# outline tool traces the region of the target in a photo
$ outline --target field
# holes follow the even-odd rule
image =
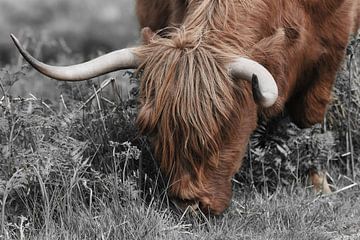
[[[343,66],[338,75],[333,97],[325,122],[310,129],[300,130],[285,118],[267,124],[259,123],[259,129],[254,133],[246,159],[246,164],[233,179],[233,198],[230,208],[221,216],[208,216],[189,208],[184,211],[177,208],[166,195],[167,181],[158,168],[157,162],[152,155],[146,136],[140,136],[135,126],[137,104],[137,79],[129,72],[120,72],[81,83],[71,83],[55,82],[36,73],[15,54],[10,54],[0,71],[0,239],[250,239],[300,239],[360,239],[360,35],[351,38]],[[38,49],[37,56],[47,60],[47,49],[57,49],[56,56],[48,59],[52,63],[58,64],[79,62],[89,57],[85,54],[71,52],[77,45],[69,46],[65,43],[70,40],[48,42],[49,37],[30,30],[21,36],[21,42],[27,41],[28,49]],[[333,193],[328,194],[315,194],[308,182],[308,170],[315,169],[326,169]],[[59,39],[58,35],[54,33],[53,39]],[[116,46],[115,42],[108,46]]]

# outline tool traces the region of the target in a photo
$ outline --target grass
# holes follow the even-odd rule
[[[359,152],[359,84],[359,38],[355,38],[350,44],[345,64],[338,77],[333,104],[329,109],[326,124],[307,130],[299,130],[288,122],[275,131],[272,125],[261,126],[253,138],[246,165],[234,179],[233,189],[234,195],[230,208],[221,216],[217,217],[195,213],[189,209],[184,212],[177,209],[166,196],[166,180],[161,174],[148,146],[146,137],[139,136],[134,125],[136,114],[136,87],[129,98],[118,102],[119,96],[112,96],[117,87],[109,81],[108,87],[100,87],[103,78],[72,85],[60,83],[56,86],[63,96],[56,102],[30,95],[15,98],[11,93],[11,89],[19,79],[34,78],[33,71],[19,64],[0,71],[0,159],[1,239],[260,239],[360,239],[360,221]],[[306,169],[314,165],[320,165],[329,171],[334,192],[330,195],[316,195],[306,183]],[[268,142],[267,146],[262,145],[264,141]]]

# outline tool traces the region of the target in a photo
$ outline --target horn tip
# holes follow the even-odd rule
[[[18,48],[20,47],[20,43],[18,39],[16,38],[14,34],[11,33],[10,36],[13,41]]]
[[[11,33],[10,36],[13,41],[17,40],[17,39],[13,33]]]
[[[278,96],[278,94],[276,93],[271,92],[272,93],[268,92],[270,93],[267,93],[262,96],[264,98],[260,101],[262,102],[262,106],[266,108],[268,108],[272,106],[276,103]]]

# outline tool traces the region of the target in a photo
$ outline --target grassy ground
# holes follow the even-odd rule
[[[360,132],[358,128],[360,119],[359,37],[350,44],[344,67],[338,76],[333,105],[329,108],[326,124],[302,131],[289,124],[286,130],[286,136],[279,136],[266,126],[258,131],[260,137],[255,137],[247,158],[247,164],[234,179],[234,196],[230,208],[220,217],[206,216],[188,209],[184,212],[177,209],[166,196],[166,180],[162,177],[152,156],[145,137],[138,136],[134,124],[136,109],[133,98],[137,91],[131,91],[129,99],[119,102],[119,97],[111,92],[117,88],[110,82],[107,87],[100,85],[101,79],[83,83],[70,84],[59,83],[57,87],[61,94],[57,103],[30,94],[20,98],[10,94],[13,86],[20,79],[34,78],[33,71],[19,64],[0,71],[0,173],[1,239],[262,239],[359,239],[360,226],[359,147]],[[315,161],[321,161],[320,165],[328,170],[334,193],[329,195],[315,195],[310,187],[306,185],[306,168],[316,165]],[[106,93],[94,91],[103,87],[111,90]],[[270,143],[268,147],[262,145],[263,137]],[[320,137],[325,133],[330,133],[326,139]]]

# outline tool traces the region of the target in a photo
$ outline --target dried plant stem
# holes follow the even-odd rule
[[[359,186],[359,184],[358,183],[354,183],[350,185],[349,185],[334,192],[333,192],[326,194],[321,195],[321,197],[327,197],[335,195],[341,192],[343,192],[354,187]]]
[[[51,222],[50,211],[51,213],[50,207],[49,194],[48,196],[46,185],[45,187],[45,182],[44,182],[42,177],[39,171],[36,167],[33,167],[34,171],[36,174],[40,187],[43,201],[44,205],[44,210],[43,208],[44,214],[44,218],[45,224],[44,222],[45,228],[45,233],[46,239],[49,239],[50,228]]]
[[[51,107],[43,101],[41,101],[41,105],[42,104],[51,111],[52,115],[53,113],[55,117],[57,115],[55,111],[51,109]],[[29,95],[35,100],[40,100],[32,94],[30,93]]]
[[[3,93],[3,97],[5,97],[6,96],[6,92],[4,87],[1,81],[0,82],[0,87]]]
[[[130,151],[131,147],[130,148],[129,142],[124,143],[123,145],[128,147],[126,154],[125,162],[124,165],[122,173],[122,178],[123,178],[122,180],[124,184],[126,180],[126,171],[129,160]]]
[[[116,104],[108,99],[104,97],[100,96],[102,97],[100,98],[109,104],[113,106],[117,105]]]
[[[350,54],[349,65],[349,79],[348,96],[348,100],[347,129],[347,152],[351,152],[348,158],[347,159],[347,169],[349,175],[351,171],[353,180],[355,180],[356,175],[355,171],[354,154],[353,143],[352,136],[351,115],[352,94],[352,65],[354,53],[353,52]]]
[[[68,109],[63,96],[61,93],[60,97],[63,105],[68,112]]]
[[[81,110],[90,102],[96,97],[98,96],[96,95],[110,84],[116,80],[114,78],[110,78],[108,79],[107,79],[101,84],[99,89],[95,90],[95,93],[91,95],[91,97],[86,100],[78,110],[79,111]]]
[[[104,128],[105,133],[107,133],[107,130],[105,120],[101,107],[100,98],[99,100],[98,92],[93,84],[94,94],[95,94],[98,106],[101,120]]]
[[[296,151],[297,155],[296,170],[296,180],[298,185],[300,181],[300,175],[299,171],[300,173],[299,167],[300,169],[300,155],[298,143],[296,143]],[[279,184],[280,182],[280,175],[279,177]]]
[[[252,162],[253,164],[252,153],[252,148],[251,143],[249,140],[248,149],[248,156],[250,164],[250,170],[251,186],[255,189],[256,189],[255,184],[253,173],[253,167]]]
[[[13,138],[15,127],[19,120],[18,119],[14,122],[13,123],[11,127],[9,139],[8,143],[9,142],[7,149],[7,153],[9,157],[10,156],[12,155],[13,143]]]

